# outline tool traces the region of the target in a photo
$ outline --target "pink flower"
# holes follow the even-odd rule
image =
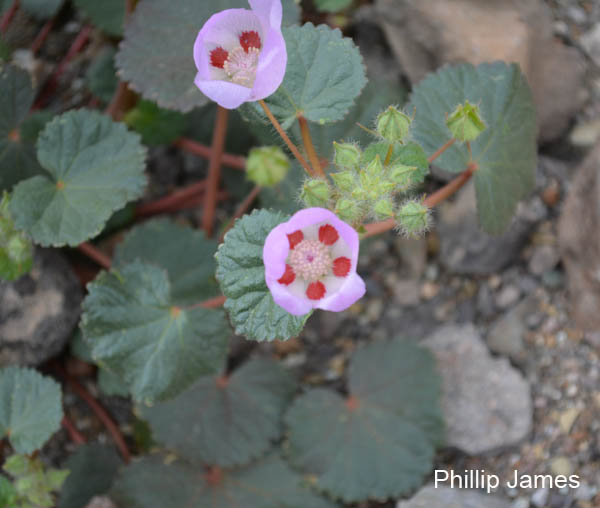
[[[266,283],[276,303],[293,315],[303,315],[316,308],[338,312],[346,309],[363,296],[365,292],[365,283],[356,272],[359,248],[359,239],[356,231],[330,211],[322,208],[310,208],[299,211],[287,221],[274,228],[267,236],[263,250]]]
[[[285,43],[281,30],[282,14],[281,0],[248,0],[252,10],[242,9],[230,9],[214,14],[204,25],[198,35],[194,45],[194,59],[198,72],[195,79],[195,84],[204,94],[224,108],[231,109],[238,108],[243,102],[256,101],[267,97],[275,92],[283,81],[287,63],[287,55]]]

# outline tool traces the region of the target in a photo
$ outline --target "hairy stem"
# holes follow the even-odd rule
[[[86,242],[79,245],[77,249],[95,262],[100,266],[106,269],[110,269],[111,263],[111,259],[91,243]]]
[[[298,149],[290,139],[287,134],[264,101],[265,100],[259,100],[259,102],[267,116],[292,153],[310,176],[315,176],[305,158],[303,157]]]
[[[14,0],[10,8],[5,12],[0,20],[0,33],[5,32],[19,7],[19,0]]]
[[[225,295],[220,295],[222,296],[215,297],[184,308],[187,310],[200,307],[211,309],[209,308],[216,308],[220,307],[225,303],[226,299]]]
[[[214,228],[214,220],[217,201],[217,195],[220,178],[221,159],[224,149],[228,119],[228,110],[218,105],[215,125],[211,147],[212,151],[209,161],[209,166],[204,204],[204,209],[202,219],[202,227],[208,236],[211,236]]]
[[[475,162],[471,162],[467,167],[460,175],[440,189],[427,197],[424,201],[424,205],[430,208],[433,208],[455,193],[468,182],[478,167]],[[395,219],[387,219],[387,220],[375,223],[365,225],[366,233],[362,234],[360,239],[368,238],[393,229],[396,225]]]
[[[297,117],[299,123],[303,142],[305,150],[308,155],[314,173],[320,177],[325,179],[325,175],[322,168],[310,133],[310,129],[306,118],[301,115]]]
[[[78,445],[87,443],[85,438],[66,415],[64,415],[61,423],[69,435],[71,439],[74,443]]]
[[[433,154],[428,158],[428,162],[431,163],[435,160],[456,142],[456,138],[452,138],[442,146]]]
[[[187,138],[180,138],[174,142],[174,145],[186,151],[207,159],[210,159],[212,152],[212,148]],[[225,153],[223,153],[221,159],[221,163],[225,166],[235,169],[245,171],[246,167],[246,158],[242,156]]]
[[[55,16],[46,21],[46,22],[39,33],[36,37],[30,48],[31,51],[34,57],[41,48],[46,40],[55,23]]]

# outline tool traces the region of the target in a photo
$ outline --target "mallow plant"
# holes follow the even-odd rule
[[[418,236],[433,228],[433,209],[468,182],[474,181],[480,226],[492,236],[506,232],[518,202],[533,189],[536,150],[535,113],[530,90],[517,64],[497,63],[447,65],[415,85],[407,99],[400,87],[367,74],[359,48],[338,29],[300,22],[300,8],[291,0],[148,0],[116,2],[100,13],[88,0],[75,2],[99,28],[122,40],[115,49],[101,55],[88,75],[89,86],[107,110],[83,108],[53,115],[42,110],[27,73],[5,62],[0,68],[0,276],[9,281],[25,276],[34,264],[35,246],[80,250],[102,268],[88,284],[70,354],[96,366],[100,392],[129,398],[147,439],[138,439],[131,461],[129,444],[116,437],[121,459],[111,447],[84,443],[63,413],[60,386],[49,375],[16,366],[0,368],[0,432],[14,450],[0,477],[0,497],[7,506],[52,506],[82,508],[96,495],[107,495],[120,507],[185,507],[318,508],[408,496],[426,481],[445,435],[440,400],[443,388],[431,354],[417,345],[419,337],[394,337],[358,346],[349,359],[343,393],[326,387],[300,389],[292,371],[264,353],[229,363],[229,342],[234,334],[258,343],[299,337],[313,313],[345,311],[369,293],[357,261],[374,235]],[[207,177],[152,200],[146,196],[148,146],[169,144],[208,159]],[[62,424],[80,446],[61,469],[47,469],[36,455]],[[433,164],[448,176],[445,186],[426,181]],[[219,207],[223,187],[241,200],[237,206]],[[198,224],[176,220],[175,215],[200,207]],[[60,365],[52,371],[69,380]],[[241,145],[246,156],[229,153]],[[116,67],[121,82],[111,81]]]

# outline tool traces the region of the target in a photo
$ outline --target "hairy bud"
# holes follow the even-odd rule
[[[356,187],[356,182],[355,173],[351,171],[341,171],[343,172],[334,173],[330,174],[336,186],[343,192],[347,193],[351,193]]]
[[[306,179],[301,192],[301,198],[308,207],[327,207],[330,197],[330,189],[328,184],[324,179],[317,178]]]
[[[354,170],[358,167],[362,154],[360,149],[355,145],[351,143],[340,143],[334,142],[334,164],[341,169]]]
[[[253,148],[249,153],[246,166],[248,179],[261,186],[272,186],[277,184],[283,180],[289,171],[290,163],[288,158],[281,148],[277,147],[261,147]]]
[[[480,115],[479,107],[475,105],[471,105],[467,100],[463,105],[459,105],[452,114],[447,117],[446,124],[454,138],[462,142],[476,139],[486,128],[486,127]]]
[[[394,216],[393,203],[390,199],[383,198],[376,202],[373,208],[373,211],[377,217],[379,219],[383,220]]]
[[[342,220],[351,224],[358,222],[363,216],[363,212],[361,208],[354,199],[350,199],[342,198],[336,202],[335,212]]]
[[[378,134],[385,140],[390,143],[402,143],[410,131],[412,119],[392,105],[387,110],[383,111],[378,117],[376,121],[376,129]]]
[[[412,237],[418,236],[426,232],[430,226],[431,216],[430,209],[420,201],[414,200],[410,200],[403,203],[399,208],[395,216],[396,221],[404,235]]]

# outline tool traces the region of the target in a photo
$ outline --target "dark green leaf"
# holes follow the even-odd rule
[[[117,473],[118,469],[123,463],[114,449],[98,444],[87,444],[78,447],[74,454],[70,456],[65,467],[71,472],[64,484],[60,495],[59,508],[83,508],[94,496],[106,494],[109,490]]]
[[[200,507],[227,508],[335,508],[337,505],[319,496],[310,490],[303,478],[291,470],[277,455],[274,454],[247,467],[212,475],[210,479],[200,471],[178,463],[167,465],[158,457],[147,457],[125,468],[115,483],[111,496],[119,506],[130,508]]]
[[[155,439],[176,452],[181,457],[192,462],[227,467],[245,464],[262,455],[268,450],[272,441],[280,437],[282,430],[282,415],[295,389],[295,382],[282,367],[270,360],[258,358],[250,361],[234,372],[230,378],[218,377],[208,377],[202,378],[176,399],[140,409],[142,417],[148,420],[152,428]]]
[[[123,33],[123,29],[125,14],[125,2],[122,0],[74,0],[76,6],[82,10],[91,20],[93,24],[111,36],[120,37]]]
[[[234,227],[226,234],[224,243],[220,246],[216,255],[217,263],[216,277],[220,284],[223,294],[227,297],[225,308],[238,335],[245,335],[247,339],[260,341],[277,339],[286,340],[299,334],[310,314],[303,316],[293,316],[274,302],[265,282],[265,271],[262,253],[266,237],[273,228],[288,218],[283,214],[266,210],[259,210],[237,221]]]
[[[17,183],[22,180],[41,173],[42,170],[37,160],[34,146],[25,140],[20,132],[21,125],[27,116],[35,96],[28,73],[10,65],[0,64],[0,191],[9,190]]]
[[[121,377],[111,371],[101,367],[98,371],[98,378],[97,376],[98,387],[104,395],[110,396],[129,397],[129,387],[123,380]]]
[[[37,18],[44,19],[50,18],[56,14],[62,5],[64,0],[21,0],[20,5],[30,14]]]
[[[334,30],[324,25],[316,27],[310,22],[301,27],[295,26],[285,28],[283,32],[285,37],[288,55],[288,65],[284,80],[278,91],[266,100],[272,111],[286,129],[293,125],[299,113],[310,121],[322,124],[338,121],[345,117],[367,82],[364,65],[359,51],[350,38],[344,38],[339,30]]]
[[[184,115],[175,111],[164,110],[151,101],[142,100],[131,110],[124,116],[124,122],[131,128],[139,133],[142,137],[143,143],[149,146],[164,144],[170,144],[182,135],[186,128],[186,119]]]
[[[315,0],[315,5],[318,10],[324,12],[337,12],[343,10],[353,4],[353,0]]]
[[[136,227],[129,232],[122,243],[115,249],[114,265],[119,266],[138,259],[159,266],[167,271],[171,288],[171,295],[175,305],[190,305],[217,296],[219,292],[214,276],[216,265],[214,255],[217,249],[217,243],[204,237],[204,233],[166,219],[156,219]]]
[[[479,106],[483,120],[487,128],[471,145],[474,160],[479,168],[475,174],[475,182],[480,223],[487,232],[500,235],[507,227],[519,201],[533,189],[536,160],[536,126],[534,105],[530,89],[517,64],[496,62],[475,67],[469,64],[448,66],[429,76],[415,87],[408,110],[416,109],[416,116],[413,125],[413,135],[429,156],[452,137],[445,123],[445,117],[453,112],[458,105],[468,101]],[[449,172],[462,172],[470,161],[466,144],[456,143],[436,160],[435,164]]]
[[[431,470],[436,446],[440,444],[443,427],[440,405],[440,380],[435,371],[434,361],[430,353],[405,340],[374,342],[355,353],[349,368],[349,398],[345,400],[337,393],[324,389],[314,389],[297,399],[286,415],[286,422],[289,427],[289,458],[295,466],[316,478],[315,487],[347,502],[355,502],[371,498],[380,500],[405,494],[418,487]]]
[[[175,396],[191,385],[198,377],[216,372],[222,364],[226,351],[229,332],[222,311],[196,307],[183,309],[174,305],[166,272],[157,267],[137,261],[110,272],[102,272],[93,283],[88,285],[89,293],[83,304],[82,330],[86,341],[91,345],[93,358],[102,367],[108,369],[126,382],[133,397],[138,401],[151,402]]]
[[[29,454],[42,447],[45,443],[59,428],[63,414],[62,407],[60,386],[52,379],[41,375],[35,370],[11,366],[0,369],[0,436],[7,436],[12,446],[18,453]]]
[[[97,56],[91,64],[86,74],[86,79],[87,85],[91,93],[106,103],[110,102],[117,87],[118,83],[118,78],[116,74],[114,59],[116,51],[113,47],[107,47]]]
[[[142,194],[146,180],[143,172],[146,152],[136,134],[128,132],[123,124],[113,122],[110,118],[89,110],[79,110],[66,113],[48,123],[38,139],[38,157],[40,162],[48,171],[48,176],[36,176],[20,183],[15,187],[10,207],[17,227],[29,233],[36,243],[46,246],[77,245],[99,234],[111,214]]]

